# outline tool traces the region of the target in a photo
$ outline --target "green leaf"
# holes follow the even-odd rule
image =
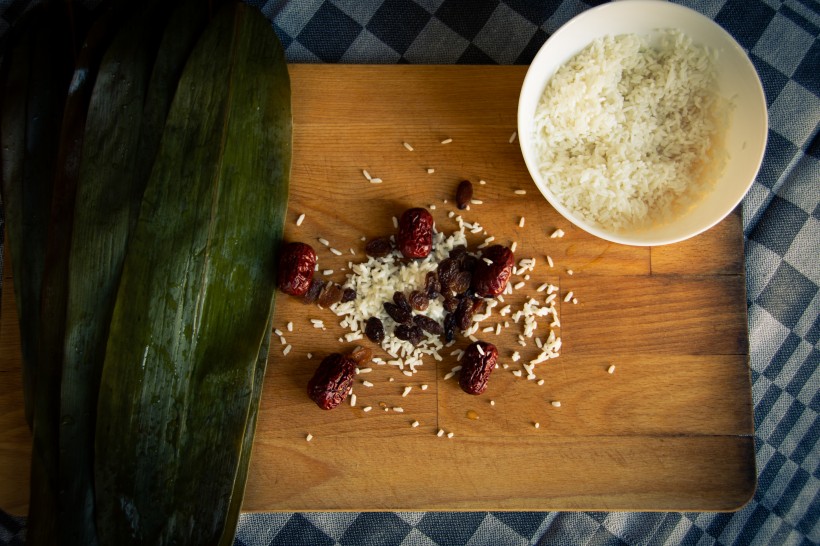
[[[291,158],[290,85],[282,48],[268,21],[256,10],[238,2],[221,10],[210,24],[186,65],[168,118],[124,266],[108,340],[98,408],[95,469],[98,531],[102,542],[116,544],[217,544],[227,528],[236,524],[228,519],[249,422],[257,407],[254,392],[260,349],[271,333],[267,322],[273,306],[275,255],[283,233]]]

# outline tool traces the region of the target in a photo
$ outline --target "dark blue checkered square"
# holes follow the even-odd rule
[[[778,268],[766,288],[757,299],[757,303],[786,327],[793,328],[802,315],[801,302],[808,302],[812,300],[818,291],[818,287],[797,270],[784,261]]]
[[[514,530],[523,537],[531,538],[543,522],[546,517],[544,513],[534,512],[492,512],[493,516]]]
[[[816,39],[811,47],[803,58],[792,76],[794,80],[816,95],[820,97],[820,40]]]
[[[405,52],[430,19],[431,15],[412,0],[385,0],[370,20],[366,27],[369,31],[394,50],[401,54]]]
[[[799,232],[809,215],[804,211],[786,200],[775,196],[755,229],[750,237],[757,242],[778,253],[781,257],[786,254],[795,236]]]
[[[752,52],[749,56],[759,76],[766,96],[767,106],[771,105],[783,89],[789,80],[789,78],[781,72],[753,53]]]
[[[473,2],[471,6],[471,17],[464,17],[463,7],[463,0],[445,0],[435,13],[435,16],[452,29],[468,40],[472,40],[480,32],[487,22],[498,5],[498,0],[483,1]]]
[[[728,31],[741,46],[748,50],[752,49],[766,29],[776,12],[768,6],[762,3],[743,0],[728,0],[714,20]]]
[[[335,542],[300,514],[295,514],[286,524],[271,542],[269,546],[332,546]]]
[[[338,542],[343,546],[379,546],[385,544],[396,545],[400,544],[411,528],[407,523],[393,513],[382,513],[374,512],[360,514]]]
[[[466,544],[487,515],[483,512],[469,512],[460,514],[450,513],[429,513],[425,515],[416,527],[427,536],[440,545],[449,541],[455,544]]]
[[[778,181],[780,181],[787,166],[798,152],[798,148],[794,144],[784,137],[774,131],[769,130],[764,160],[759,171],[756,181],[771,189],[775,187]]]
[[[299,34],[297,40],[320,59],[326,62],[338,62],[357,37],[363,28],[349,16],[331,3],[325,1],[319,9]]]

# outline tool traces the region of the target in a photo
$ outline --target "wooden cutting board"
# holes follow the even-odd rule
[[[516,125],[516,104],[526,67],[293,65],[294,157],[286,239],[309,242],[317,249],[321,270],[333,269],[332,279],[343,281],[348,262],[364,259],[362,237],[393,233],[392,218],[411,206],[430,206],[439,230],[451,233],[457,226],[448,216],[459,180],[472,179],[479,204],[463,214],[467,221],[477,221],[501,244],[517,243],[516,258],[534,257],[539,265],[508,303],[519,305],[546,281],[560,286],[561,356],[535,368],[544,385],[512,374],[539,352],[535,344],[517,345],[518,326],[479,335],[499,346],[503,367],[495,371],[484,396],[468,396],[446,375],[457,363],[447,350],[441,363],[429,358],[412,378],[385,364],[356,379],[357,406],[322,412],[304,394],[307,381],[323,355],[354,345],[337,341],[346,332],[332,313],[280,295],[273,324],[293,347],[287,356],[274,336],[244,505],[247,511],[408,510],[736,510],[752,497],[756,484],[741,223],[737,212],[703,235],[683,243],[653,249],[617,245],[589,236],[561,218],[543,199],[527,174],[517,142],[509,142]],[[10,268],[6,267],[0,329],[0,508],[24,514],[27,501],[29,436],[23,420],[18,341]],[[344,254],[338,257],[316,241],[321,236]],[[369,184],[361,170],[383,179],[383,184]],[[312,328],[311,318],[324,319],[325,331]],[[556,227],[565,230],[564,238],[549,238]],[[471,244],[480,243],[486,235],[470,235]],[[439,429],[454,433],[453,438],[436,436]],[[578,304],[562,301],[571,290]],[[407,397],[401,397],[405,386],[414,387]],[[298,215],[305,214],[304,224],[295,226]],[[404,413],[382,410],[402,406]],[[522,361],[509,358],[518,349]],[[547,337],[542,324],[536,334]]]

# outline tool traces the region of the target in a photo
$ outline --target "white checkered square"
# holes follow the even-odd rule
[[[455,64],[461,55],[467,48],[470,42],[451,29],[439,19],[433,17],[428,22],[404,54],[404,58],[414,64]]]
[[[366,29],[363,29],[341,58],[341,63],[388,63],[392,64],[398,61],[402,56]]]
[[[319,63],[322,61],[316,55],[297,41],[295,39],[287,48],[285,52],[288,61],[292,63]]]
[[[769,281],[775,273],[780,258],[775,252],[763,245],[753,240],[747,240],[745,247],[745,257],[747,268],[747,298],[753,301],[757,298],[766,287]]]
[[[562,2],[555,11],[541,27],[544,31],[551,35],[567,22],[575,16],[588,9],[588,6],[579,0],[568,0]]]
[[[496,62],[500,64],[513,64],[536,32],[538,27],[505,4],[500,2],[483,28],[474,39],[474,43]]]
[[[293,513],[274,513],[270,514],[250,513],[241,514],[236,537],[244,546],[268,546],[271,542],[292,517]]]
[[[369,2],[362,2],[358,0],[329,0],[333,4],[362,26],[366,26],[379,6],[383,3],[383,0],[373,0]]]
[[[807,141],[817,130],[820,113],[820,98],[796,82],[790,80],[769,108],[770,127],[799,147],[803,147]]]
[[[298,2],[285,2],[274,18],[274,23],[286,32],[290,36],[295,37],[300,33],[322,5],[325,0],[301,0]],[[287,59],[291,59],[290,54]]]
[[[744,233],[748,234],[765,210],[766,206],[770,203],[773,196],[773,192],[761,183],[754,182],[744,198],[742,204],[742,216]]]
[[[350,526],[355,521],[359,514],[356,512],[339,512],[335,513],[315,512],[302,513],[303,517],[329,537],[337,541],[339,541]]]
[[[784,74],[791,76],[797,68],[814,41],[814,37],[791,20],[778,13],[774,17],[752,50],[757,55]]]
[[[440,546],[436,542],[414,527],[410,531],[399,546]]]
[[[763,308],[757,305],[751,305],[748,311],[749,321],[752,326],[749,333],[750,341],[750,358],[752,366],[758,373],[762,373],[764,369],[770,362],[788,335],[790,330]]]
[[[786,253],[784,259],[814,283],[820,286],[820,220],[809,215],[805,222]]]

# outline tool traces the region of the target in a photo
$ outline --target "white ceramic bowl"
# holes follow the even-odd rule
[[[682,241],[703,232],[721,221],[739,204],[751,186],[758,172],[766,146],[768,123],[765,97],[758,75],[744,51],[728,33],[710,19],[686,7],[658,0],[625,0],[607,4],[585,11],[565,24],[546,41],[529,67],[521,91],[518,108],[518,135],[525,163],[538,188],[556,210],[575,225],[594,235],[613,242],[641,246],[655,246]],[[621,232],[611,231],[586,221],[567,209],[543,182],[537,163],[534,142],[534,123],[536,107],[550,78],[565,63],[595,39],[603,36],[632,33],[651,36],[664,28],[675,28],[690,36],[694,43],[708,46],[718,51],[717,67],[719,91],[722,96],[730,99],[734,105],[726,135],[725,145],[729,156],[724,170],[714,189],[693,208],[659,227],[635,232]]]

